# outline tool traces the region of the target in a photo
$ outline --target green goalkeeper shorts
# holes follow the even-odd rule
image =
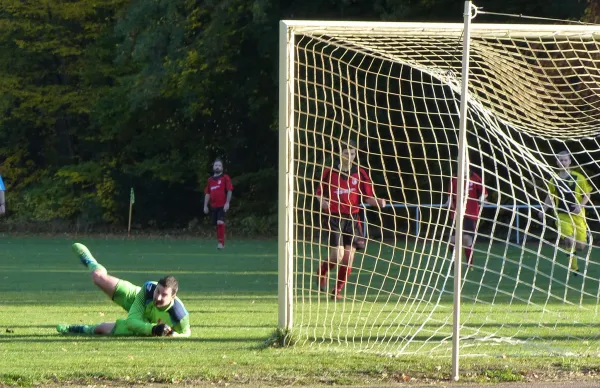
[[[115,336],[134,336],[135,334],[134,332],[128,329],[126,319],[118,319],[115,321],[115,325],[110,334],[110,335]]]
[[[112,300],[128,312],[135,300],[136,296],[141,289],[141,287],[136,286],[129,282],[124,280],[119,280],[117,284],[113,295]]]

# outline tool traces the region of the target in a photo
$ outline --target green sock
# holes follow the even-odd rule
[[[568,254],[567,254],[569,262],[569,268],[571,271],[578,272],[579,268],[578,267],[578,262],[576,254],[576,246],[572,246],[574,247],[570,248]]]
[[[579,271],[578,264],[578,260],[576,256],[572,253],[569,258],[570,262],[570,269],[577,272]]]
[[[95,330],[97,326],[98,325],[81,325],[83,333],[86,334],[91,335],[95,334]]]
[[[87,267],[91,272],[98,270],[106,271],[105,267],[98,263],[89,250],[84,244],[76,243],[72,245],[73,251],[78,257],[83,265]]]
[[[91,335],[95,334],[95,330],[97,326],[98,325],[58,325],[57,327],[57,331],[64,334],[68,333],[77,334],[82,334]]]
[[[92,272],[99,269],[102,270],[104,271],[102,272],[106,272],[106,271],[105,267],[104,267],[96,261],[95,261],[88,263],[88,269]]]

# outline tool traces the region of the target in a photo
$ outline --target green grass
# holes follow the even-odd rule
[[[124,317],[124,313],[91,284],[88,274],[70,252],[71,239],[0,238],[0,384],[13,385],[178,382],[206,384],[290,385],[383,384],[408,381],[426,382],[449,379],[450,363],[447,344],[438,346],[451,330],[452,277],[441,276],[447,264],[438,254],[412,255],[413,245],[403,249],[372,245],[367,255],[358,259],[351,280],[371,287],[349,284],[346,302],[336,304],[316,291],[308,276],[322,251],[304,251],[308,266],[297,275],[306,308],[294,310],[299,329],[292,335],[301,342],[293,347],[277,347],[277,258],[275,241],[231,241],[224,252],[217,252],[214,241],[194,240],[146,240],[86,239],[82,240],[112,274],[138,284],[171,273],[180,279],[180,296],[190,313],[193,337],[185,339],[121,338],[58,335],[54,329],[57,323],[98,323]],[[550,379],[560,376],[583,378],[600,370],[596,300],[598,268],[590,265],[587,278],[575,283],[562,267],[556,267],[553,279],[533,278],[535,271],[522,268],[534,263],[534,256],[525,258],[525,266],[512,263],[522,254],[514,249],[508,253],[510,261],[490,258],[487,271],[479,269],[466,275],[463,332],[475,337],[488,333],[520,340],[539,337],[523,346],[510,343],[466,341],[463,354],[472,354],[461,359],[462,380],[484,382]],[[393,322],[395,346],[407,344],[406,351],[424,354],[399,354],[396,347],[375,342],[369,351],[357,351],[356,345],[366,332],[390,327]],[[410,287],[420,283],[435,284],[438,290],[446,280],[446,290],[436,304],[437,293]],[[541,291],[532,293],[528,283],[541,288],[552,286],[551,298]],[[552,263],[541,261],[538,273],[552,270]],[[417,293],[431,298],[431,303],[415,302]],[[319,342],[313,342],[315,332],[304,327],[317,327]],[[339,335],[350,340],[346,343],[334,341]],[[518,299],[536,303],[529,308]],[[405,284],[391,281],[395,278],[404,279]],[[360,324],[348,325],[348,318]],[[494,309],[488,302],[495,298]]]

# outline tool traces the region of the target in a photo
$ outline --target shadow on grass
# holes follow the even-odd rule
[[[240,342],[264,342],[265,336],[226,338],[200,338],[196,337],[178,338],[152,337],[107,336],[89,336],[73,334],[51,336],[53,335],[41,334],[22,335],[16,334],[10,334],[12,335],[0,336],[0,343],[5,342],[9,342],[13,343],[18,342],[28,343],[32,342],[45,343],[55,343],[72,342],[76,339],[84,340],[87,342],[147,342],[151,341],[154,342],[173,341],[178,343],[187,342],[201,342],[212,343],[221,342],[225,343]]]

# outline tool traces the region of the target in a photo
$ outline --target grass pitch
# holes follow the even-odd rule
[[[0,245],[0,385],[71,384],[139,384],[160,383],[275,385],[384,384],[449,380],[450,358],[413,355],[396,357],[386,357],[364,352],[343,351],[343,347],[301,346],[282,348],[268,346],[277,326],[277,257],[275,241],[230,241],[225,251],[216,251],[214,241],[198,240],[146,240],[31,238],[1,237]],[[100,262],[114,275],[139,284],[171,273],[180,280],[180,297],[190,313],[193,335],[186,339],[88,337],[59,335],[54,331],[57,323],[100,323],[122,317],[126,314],[91,284],[88,273],[71,253],[70,244],[74,241],[84,242]],[[547,336],[574,350],[573,356],[557,355],[519,355],[512,344],[496,344],[489,356],[464,358],[461,362],[463,380],[483,382],[587,378],[593,377],[600,369],[599,345],[597,339],[587,343],[573,335],[572,324],[537,330],[537,336]],[[576,307],[567,307],[567,315],[574,313],[588,332],[598,329],[596,312],[592,309],[582,310]],[[528,289],[516,287],[510,293],[528,300]],[[367,276],[366,264],[355,276]],[[351,285],[348,289],[360,295],[362,290]],[[468,287],[481,287],[481,282],[472,281]],[[450,302],[447,296],[441,301],[448,308]]]

